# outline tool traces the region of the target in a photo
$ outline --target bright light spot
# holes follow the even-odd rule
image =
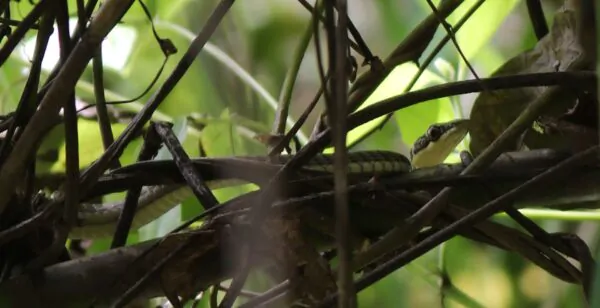
[[[102,44],[103,50],[103,63],[106,68],[117,70],[123,69],[131,53],[137,34],[134,28],[122,25],[116,25],[103,42]],[[42,68],[49,71],[55,66],[59,59],[60,52],[56,27],[48,43],[47,49],[42,64]],[[24,42],[24,46],[21,50],[20,55],[23,60],[30,62],[33,57],[36,43],[36,36]],[[70,19],[70,33],[74,31],[76,25],[77,19]]]

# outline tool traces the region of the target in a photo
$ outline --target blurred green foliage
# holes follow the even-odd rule
[[[200,145],[209,156],[263,155],[267,148],[252,137],[256,134],[269,133],[274,116],[274,108],[299,39],[309,25],[309,14],[295,1],[254,0],[237,2],[208,45],[160,108],[155,119],[174,122],[177,134],[191,156],[198,156]],[[455,238],[439,249],[431,252],[361,293],[359,297],[361,307],[439,307],[443,301],[449,307],[474,306],[476,302],[486,307],[581,306],[581,298],[577,291],[516,256],[460,238]],[[455,37],[480,77],[485,77],[510,57],[535,44],[523,1],[486,1]],[[135,3],[119,27],[133,31],[134,39],[112,36],[112,43],[104,48],[104,62],[123,62],[122,67],[107,67],[105,71],[106,96],[109,101],[128,99],[142,93],[159,69],[164,57],[151,31],[151,27],[139,4]],[[383,58],[430,12],[426,1],[379,0],[375,1],[349,1],[350,16],[373,52]],[[399,111],[381,129],[358,145],[356,149],[389,149],[407,153],[408,146],[433,123],[468,116],[473,94],[431,101]],[[154,90],[133,104],[114,106],[120,110],[136,113],[168,76],[182,56],[194,35],[199,31],[217,2],[213,0],[162,1],[146,0],[146,4],[155,19],[159,35],[173,41],[179,52],[170,58]],[[26,78],[30,58],[21,55],[24,45],[0,69],[0,109],[3,114],[15,109]],[[472,77],[452,44],[448,44],[416,83],[412,90]],[[292,120],[298,117],[319,87],[314,45],[310,43],[295,85],[291,109]],[[197,201],[189,200],[130,238],[130,243],[160,236],[199,212]],[[408,63],[396,68],[365,105],[402,93],[417,71],[415,64]],[[79,123],[81,167],[85,167],[103,152],[96,120],[81,119]],[[42,172],[61,172],[64,167],[64,141],[60,125],[46,139],[39,154],[56,151],[59,159],[52,161],[39,160]],[[94,104],[91,65],[77,86],[77,96],[81,101]],[[130,146],[121,159],[122,164],[133,163],[141,144],[139,140]],[[254,188],[242,187],[220,191],[217,195],[221,202]],[[348,138],[350,143],[379,123],[374,121],[351,132]],[[453,25],[476,1],[468,0],[449,19]],[[25,15],[31,7],[26,1],[10,3]],[[453,285],[442,289],[439,284],[443,272],[448,274]],[[90,251],[97,252],[107,248],[107,241],[95,241]],[[303,128],[303,133],[309,136],[315,116]],[[125,124],[113,124],[113,130],[116,135],[124,129]],[[446,33],[441,27],[434,40],[434,45]],[[75,9],[75,1],[69,0],[70,7]],[[550,13],[555,9],[547,4]]]

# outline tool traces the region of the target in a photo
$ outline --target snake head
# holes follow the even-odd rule
[[[442,163],[463,139],[469,131],[469,119],[460,119],[444,123],[437,123],[430,126],[425,134],[418,138],[415,142],[410,152],[411,161],[414,168],[420,168],[433,166]]]

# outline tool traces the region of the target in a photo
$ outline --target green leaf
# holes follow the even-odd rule
[[[408,63],[396,67],[365,102],[358,110],[362,109],[368,106],[386,99],[403,93],[412,78],[418,70],[414,64]],[[358,127],[348,133],[347,138],[347,143],[353,143],[357,140],[362,139],[364,135],[373,129],[381,125],[385,117],[382,116]],[[417,86],[426,83],[430,83],[436,80],[441,80],[440,77],[426,70],[419,80]],[[405,126],[401,124],[401,129],[404,135]]]
[[[489,42],[492,37],[498,30],[500,26],[504,21],[507,16],[511,13],[515,5],[521,1],[515,0],[506,0],[502,1],[487,1],[482,5],[478,9],[461,28],[456,34],[456,38],[460,47],[466,58],[470,60],[479,53],[489,49]],[[449,20],[450,24],[454,24],[479,0],[466,0],[450,15]]]
[[[30,65],[22,61],[18,56],[13,56],[18,53],[13,53],[0,68],[0,94],[0,114],[6,114],[16,110],[21,95],[26,81],[25,78],[28,73],[23,70]]]
[[[443,98],[435,100],[427,101],[395,112],[395,119],[401,130],[403,142],[408,145],[412,145],[418,137],[422,135],[431,124],[435,123],[448,121],[454,118],[452,107],[448,98]],[[414,75],[418,72],[418,68],[412,63],[402,64],[402,70],[394,70],[388,79],[391,79],[398,88],[405,88],[409,83]],[[445,82],[439,76],[427,70],[426,69],[413,88],[414,91],[425,87]]]
[[[453,109],[450,98],[445,97],[434,100],[426,101],[410,107],[402,109],[396,112],[394,117],[402,133],[402,141],[410,148],[417,139],[426,132],[429,126],[435,123],[446,122],[458,118]],[[445,82],[441,77],[429,71],[425,70],[422,76],[412,89],[416,90]],[[405,74],[400,74],[394,75],[396,83],[402,87],[409,83],[411,78],[419,69],[413,64],[405,64],[404,67]],[[449,156],[445,162],[456,162],[460,161],[458,153],[454,153]]]
[[[98,123],[97,121],[79,118],[78,123],[79,161],[80,168],[84,168],[88,166],[97,159],[104,153],[104,149]],[[52,129],[43,142],[37,155],[43,155],[45,151],[49,151],[54,149],[58,149],[58,160],[52,164],[48,171],[62,173],[66,170],[66,150],[64,142],[64,125],[58,125]],[[128,164],[134,162],[136,157],[135,152],[141,143],[141,139],[137,138],[126,147],[125,151],[120,160],[122,164]],[[112,123],[113,136],[117,136],[124,131],[126,125],[119,123]]]
[[[215,121],[209,122],[207,126],[202,130],[202,134],[200,140],[205,151],[209,157],[213,157],[237,155],[242,155],[244,152],[244,144],[240,135],[236,131],[235,127],[231,121],[227,110],[223,112],[220,119],[224,121]]]

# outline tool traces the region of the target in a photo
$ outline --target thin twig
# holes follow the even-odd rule
[[[350,232],[349,204],[347,188],[348,184],[347,166],[348,162],[348,154],[346,146],[348,103],[348,72],[347,68],[348,48],[347,31],[348,21],[346,0],[336,0],[336,4],[338,20],[334,23],[333,2],[329,2],[332,8],[325,17],[331,21],[328,38],[330,39],[329,52],[329,63],[330,71],[335,73],[330,82],[333,101],[327,107],[334,107],[328,110],[328,117],[333,120],[332,127],[334,151],[334,179],[335,201],[335,217],[336,221],[335,228],[339,265],[338,276],[338,291],[341,297],[338,307],[345,308],[357,307],[356,293],[353,284],[352,256]]]

